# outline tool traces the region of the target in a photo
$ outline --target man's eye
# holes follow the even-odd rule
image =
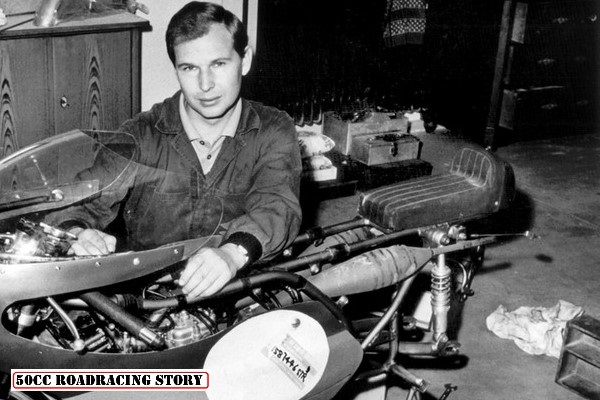
[[[213,63],[213,66],[216,67],[221,67],[225,65],[226,63],[223,61],[220,61]]]
[[[187,66],[183,66],[180,68],[182,71],[186,71],[186,72],[195,70],[195,67],[193,66],[185,65]]]

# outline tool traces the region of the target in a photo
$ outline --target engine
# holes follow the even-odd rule
[[[95,352],[118,353],[136,353],[156,350],[158,346],[154,346],[137,337],[113,322],[104,315],[87,306],[84,302],[78,299],[58,299],[49,298],[30,303],[16,304],[6,310],[4,317],[6,326],[11,332],[48,346],[75,350],[80,353]],[[161,350],[185,346],[201,340],[220,331],[231,324],[229,316],[223,314],[218,317],[214,309],[190,306],[184,309],[172,309],[166,308],[150,312],[136,314],[144,323],[160,336]],[[116,303],[123,301],[124,295],[114,295],[109,298]],[[144,288],[150,300],[156,295],[150,293],[159,288]]]
[[[149,344],[133,335],[90,307],[82,300],[75,298],[56,299],[48,297],[34,302],[17,303],[7,309],[3,317],[5,324],[11,332],[49,346],[71,349],[81,352],[135,353],[153,350]],[[232,318],[222,311],[219,316],[214,308],[188,306],[187,308],[167,307],[144,312],[135,311],[138,318],[160,335],[159,341],[164,348],[174,348],[188,345],[220,331],[223,327],[231,324]],[[74,235],[43,223],[38,224],[22,218],[15,233],[0,234],[0,264],[13,264],[74,259],[78,257],[68,255],[68,250],[72,241],[76,239]],[[157,301],[180,295],[176,286],[171,281],[159,284],[154,283],[142,288],[140,293],[115,294],[109,297],[111,301],[128,309],[134,309],[138,300]]]

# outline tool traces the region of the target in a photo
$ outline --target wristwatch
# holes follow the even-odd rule
[[[243,256],[244,260],[244,265],[246,265],[248,263],[249,259],[249,255],[248,250],[241,245],[237,244],[236,243],[235,247],[238,252]]]

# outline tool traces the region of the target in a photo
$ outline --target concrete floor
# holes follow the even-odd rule
[[[485,319],[501,304],[511,311],[521,306],[552,307],[561,299],[582,307],[585,313],[600,319],[600,203],[600,134],[564,137],[516,143],[498,149],[497,154],[514,166],[518,192],[514,208],[490,220],[484,229],[491,233],[534,231],[540,239],[513,238],[487,248],[484,267],[475,278],[473,288],[476,293],[465,304],[457,338],[462,345],[460,358],[441,363],[414,362],[403,365],[438,389],[448,382],[459,387],[449,399],[523,400],[528,399],[569,400],[580,399],[579,395],[555,383],[558,359],[544,355],[531,355],[518,348],[511,340],[501,339],[486,328]],[[454,152],[464,143],[450,134],[425,135],[420,137],[424,144],[422,158],[434,164],[433,174],[445,171]],[[352,214],[354,198],[333,200],[322,203],[320,216],[326,220],[340,220]],[[393,387],[388,390],[387,399],[405,399],[406,391]],[[383,398],[376,388],[368,394],[364,393],[356,398],[361,400]]]

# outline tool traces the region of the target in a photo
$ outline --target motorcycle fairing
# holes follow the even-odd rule
[[[100,369],[108,368],[133,369],[206,369],[205,362],[211,351],[221,340],[228,341],[227,335],[234,330],[244,329],[244,324],[254,325],[253,319],[258,318],[278,319],[280,311],[301,315],[301,320],[305,323],[310,319],[322,327],[323,334],[326,338],[329,355],[321,376],[308,393],[303,393],[294,399],[328,400],[344,385],[357,370],[362,359],[362,350],[359,343],[347,330],[344,324],[335,318],[323,304],[315,301],[306,301],[253,317],[241,323],[192,344],[160,351],[130,354],[114,353],[90,353],[81,355],[73,351],[50,347],[14,336],[3,329],[0,333],[4,345],[0,350],[0,370],[32,368]],[[207,371],[213,381],[220,376],[227,376],[229,366],[225,364]],[[262,343],[255,343],[255,348],[266,348],[271,342],[267,336]],[[251,379],[252,373],[259,374],[260,370],[253,371],[253,359],[247,359]],[[60,397],[74,396],[79,392],[60,392]],[[289,379],[281,372],[274,375],[272,379]],[[206,398],[206,394],[199,391],[199,398]],[[306,351],[316,351],[310,348]]]
[[[319,320],[295,310],[287,309],[280,309],[263,314],[233,328],[213,346],[208,355],[204,367],[209,371],[219,371],[207,392],[209,399],[232,399],[257,400],[267,398],[276,398],[282,400],[294,400],[302,398],[322,398],[323,391],[338,384],[343,384],[356,371],[362,357],[360,346],[346,331],[338,332],[332,337],[328,337]],[[335,369],[339,370],[334,374],[326,373]],[[327,384],[318,387],[320,381]]]
[[[57,295],[88,290],[137,278],[158,271],[183,259],[184,245],[159,248],[145,251],[120,253],[96,257],[78,257],[61,261],[37,262],[33,263],[0,265],[3,272],[0,277],[0,283],[3,289],[0,295],[0,307],[5,307],[17,301]]]

